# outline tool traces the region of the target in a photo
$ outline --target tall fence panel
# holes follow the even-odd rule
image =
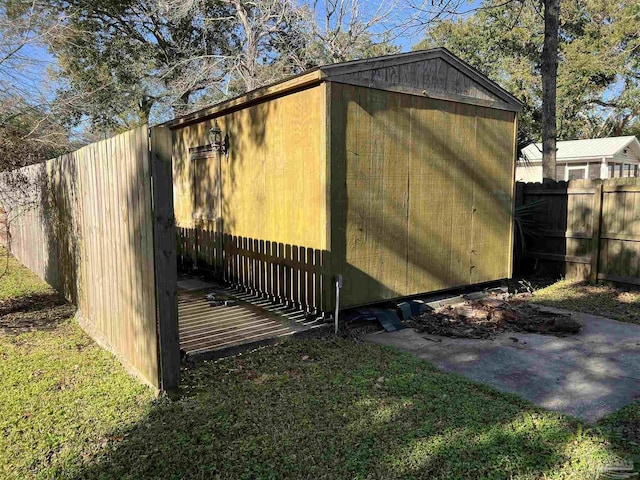
[[[567,182],[535,183],[518,183],[516,190],[517,207],[530,206],[523,211],[523,223],[528,231],[524,256],[560,266],[567,277],[574,279],[605,280],[640,285],[640,179],[625,178],[602,180],[579,180]]]
[[[33,202],[10,220],[11,251],[21,262],[78,306],[80,323],[96,340],[109,348],[128,366],[156,388],[165,388],[159,365],[159,340],[158,336],[154,252],[154,222],[148,128],[142,126],[112,138],[89,145],[73,153],[23,169],[24,176],[30,180]]]

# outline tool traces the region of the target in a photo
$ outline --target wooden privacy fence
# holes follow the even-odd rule
[[[179,352],[177,341],[177,308],[175,304],[175,276],[167,266],[168,261],[175,273],[175,253],[173,223],[167,229],[167,217],[172,219],[171,158],[165,153],[169,133],[159,129],[152,136],[159,148],[150,156],[149,131],[145,125],[112,138],[89,145],[77,151],[43,163],[26,167],[20,171],[29,182],[30,204],[4,203],[10,217],[10,244],[12,253],[26,266],[77,305],[79,322],[97,341],[113,351],[120,360],[156,388],[174,388],[179,380]],[[164,245],[164,251],[159,251],[156,245]]]
[[[526,220],[533,234],[527,236],[525,256],[561,265],[567,277],[576,279],[605,280],[640,285],[640,179],[632,178],[601,180],[580,180],[544,184],[534,183],[518,183],[516,187],[516,206],[532,204],[527,214]]]
[[[325,251],[273,242],[223,234],[202,229],[178,227],[177,232],[178,260],[182,268],[194,267],[214,270],[219,279],[235,287],[292,307],[314,313],[325,311],[325,284],[326,280],[325,269],[327,262]]]

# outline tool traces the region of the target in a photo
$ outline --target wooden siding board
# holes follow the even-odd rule
[[[503,96],[492,92],[480,83],[470,77],[444,58],[430,58],[399,64],[380,63],[372,62],[367,69],[356,71],[345,70],[342,74],[336,69],[336,73],[329,73],[327,80],[331,81],[400,93],[440,99],[515,111],[520,108],[514,103],[506,101]]]
[[[478,155],[473,174],[474,178],[473,229],[473,241],[471,253],[471,283],[480,283],[508,276],[509,252],[504,247],[510,235],[510,216],[513,193],[511,188],[513,161],[512,117],[509,113],[496,110],[482,109],[477,116],[477,148]]]
[[[401,66],[410,63],[417,62],[423,64],[423,73],[427,70],[426,65],[433,60],[439,60],[458,70],[470,79],[469,80],[478,84],[506,102],[511,104],[516,108],[520,108],[521,104],[517,99],[499,86],[455,56],[445,49],[438,48],[429,50],[408,53],[346,63],[322,67],[323,71],[328,75],[326,78],[330,79],[336,75],[341,74],[343,75],[367,70],[371,70],[393,65]]]
[[[468,206],[473,204],[473,193],[474,179],[467,173],[473,171],[476,151],[476,136],[477,126],[476,121],[468,121],[464,116],[465,107],[457,105],[455,110],[456,118],[454,123],[455,129],[450,133],[456,137],[466,140],[462,142],[457,142],[452,147],[452,153],[461,165],[461,168],[455,168],[452,175],[452,186],[457,184],[457,188],[452,188],[452,212],[450,236],[448,240],[451,244],[450,273],[451,271],[450,283],[459,284],[471,283],[471,276],[469,259],[472,246],[471,237],[471,228],[456,228],[460,225],[471,225],[473,214],[472,209]],[[476,110],[471,110],[474,115]]]
[[[222,157],[222,215],[223,233],[231,238],[224,252],[215,253],[213,228],[194,223],[191,212],[199,206],[192,203],[193,182],[188,176],[194,165],[188,153],[191,148],[209,143],[208,133],[214,120],[203,121],[174,131],[175,136],[173,157],[175,213],[178,226],[198,236],[202,266],[219,260],[221,254],[226,256],[226,275],[233,283],[258,294],[271,295],[278,301],[299,305],[306,296],[309,302],[315,302],[316,297],[301,293],[301,276],[307,274],[299,258],[301,249],[327,250],[330,238],[327,225],[330,187],[327,150],[329,141],[326,116],[328,91],[324,84],[254,105],[247,105],[216,118],[221,129],[230,136],[229,158]],[[198,182],[194,187],[206,192],[219,180],[213,172],[208,178],[215,180]],[[263,259],[256,256],[263,247],[271,253]],[[212,162],[201,164],[204,169],[214,169]],[[318,291],[317,298],[329,299],[331,295],[322,296]],[[306,308],[320,308],[320,305],[307,304]],[[323,273],[313,271],[312,276],[321,277]]]
[[[225,233],[260,240],[281,240],[288,244],[322,249],[326,248],[326,183],[321,180],[326,177],[326,143],[324,131],[324,114],[325,89],[316,87],[274,99],[267,103],[248,107],[217,118],[219,125],[230,137],[230,156],[222,159],[223,195],[223,220]],[[176,139],[174,162],[176,219],[179,226],[192,228],[194,224],[191,214],[194,208],[189,199],[193,187],[189,172],[193,166],[188,154],[188,148],[209,144],[208,132],[213,125],[213,120],[206,120],[175,131]],[[207,191],[211,185],[196,185]]]
[[[412,105],[411,118],[417,124],[412,128],[413,132],[408,168],[409,172],[408,194],[409,198],[408,211],[408,223],[407,234],[408,238],[407,253],[407,288],[414,290],[429,290],[430,274],[428,270],[423,272],[424,262],[431,258],[423,244],[410,240],[420,232],[426,214],[417,209],[424,201],[424,189],[419,187],[430,180],[426,163],[430,160],[427,155],[427,148],[430,134],[422,129],[420,125],[429,124],[430,119],[425,118],[425,111],[418,106]],[[415,131],[422,133],[415,135]]]

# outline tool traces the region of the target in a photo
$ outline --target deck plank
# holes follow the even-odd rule
[[[180,347],[186,356],[200,357],[203,353],[220,351],[221,354],[244,346],[248,349],[284,337],[326,326],[321,320],[308,318],[303,311],[290,309],[282,305],[276,304],[257,296],[219,287],[200,290],[182,290],[178,292],[178,308]],[[204,296],[208,293],[214,293],[217,300],[234,300],[232,305],[214,305]]]

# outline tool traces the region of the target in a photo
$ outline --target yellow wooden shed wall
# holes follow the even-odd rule
[[[364,304],[369,302],[506,278],[511,275],[511,253],[515,126],[515,113],[507,111],[335,83],[330,83],[331,113],[331,259],[333,272],[344,274],[344,285],[341,297],[343,306]]]
[[[327,231],[326,92],[324,83],[313,87],[242,108],[217,117],[220,128],[230,136],[230,153],[228,158],[222,158],[223,212],[224,233],[257,240],[273,241],[323,250],[327,247]],[[198,211],[193,201],[193,163],[190,159],[189,148],[209,144],[209,130],[213,127],[214,118],[174,130],[174,198],[177,226],[190,228],[196,226],[191,214]],[[206,162],[210,173],[206,181],[201,180],[197,188],[214,204],[216,197],[216,162],[214,157],[194,162]],[[214,229],[215,223],[204,221],[201,227]]]

